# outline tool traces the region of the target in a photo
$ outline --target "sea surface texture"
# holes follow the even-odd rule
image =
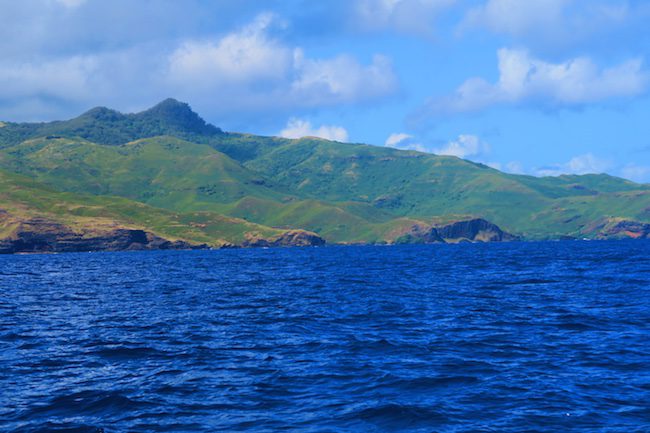
[[[163,252],[91,253],[0,257],[0,432],[215,432],[219,431],[396,432],[650,432],[650,242],[622,241],[371,247],[344,247]]]

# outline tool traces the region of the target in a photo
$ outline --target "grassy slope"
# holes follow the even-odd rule
[[[580,235],[581,225],[590,220],[606,217],[624,217],[647,222],[650,215],[644,210],[650,206],[650,187],[606,175],[567,176],[540,178],[505,174],[485,166],[456,158],[370,146],[338,143],[312,139],[303,139],[274,148],[261,156],[246,163],[247,167],[268,177],[274,182],[307,197],[318,197],[323,200],[354,200],[374,205],[399,216],[429,219],[434,216],[457,215],[471,215],[484,217],[512,232],[531,238],[555,237],[563,234]]]
[[[345,209],[360,207],[354,204],[342,207],[316,200],[301,200],[296,196],[272,185],[262,176],[243,167],[237,162],[207,145],[192,143],[171,137],[155,137],[140,140],[120,146],[99,145],[81,139],[59,138],[49,139],[43,138],[33,139],[5,149],[0,154],[0,166],[18,172],[65,191],[125,197],[158,207],[180,212],[194,212],[205,211],[222,213],[270,226],[286,228],[302,228],[324,234],[332,241],[374,242],[381,237],[382,227],[374,228],[373,224],[381,212],[368,221]],[[384,216],[384,222],[392,216]]]
[[[375,242],[413,220],[451,219],[451,215],[480,216],[494,222],[506,230],[530,238],[556,237],[563,235],[582,236],[581,228],[597,218],[622,217],[644,221],[648,219],[646,208],[650,206],[647,187],[605,175],[567,176],[548,178],[508,175],[485,166],[455,158],[369,146],[338,143],[315,139],[291,140],[278,139],[258,149],[258,155],[243,165],[208,145],[193,143],[171,137],[156,137],[116,146],[104,146],[77,139],[33,139],[5,149],[0,155],[0,165],[66,191],[121,196],[178,212],[216,212],[269,226],[285,228],[301,228],[314,231],[334,242]]]
[[[171,240],[183,240],[194,243],[206,243],[213,246],[219,246],[229,243],[241,243],[245,238],[247,233],[269,237],[278,236],[283,231],[208,212],[180,213],[159,209],[123,198],[61,192],[22,176],[0,170],[0,207],[3,212],[0,219],[0,238],[5,238],[11,235],[22,221],[39,218],[66,225],[76,231],[85,233],[90,236],[120,228],[142,229]]]
[[[370,242],[385,239],[413,224],[435,221],[442,222],[469,216],[483,217],[511,232],[529,238],[544,238],[565,235],[581,236],[583,227],[603,218],[625,218],[643,221],[650,220],[650,187],[605,175],[567,176],[539,178],[506,174],[482,165],[456,158],[373,146],[340,143],[311,138],[295,140],[223,132],[205,123],[184,104],[168,100],[145,112],[127,115],[98,107],[71,121],[43,124],[5,124],[0,130],[0,167],[29,176],[60,190],[82,193],[121,196],[174,212],[200,212],[217,213],[279,228],[302,228],[315,231],[334,242]],[[153,137],[162,133],[177,135]]]

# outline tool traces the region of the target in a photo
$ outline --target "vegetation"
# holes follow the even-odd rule
[[[650,187],[603,174],[581,176],[537,177],[506,174],[483,165],[456,158],[359,144],[347,144],[313,138],[295,140],[228,133],[206,123],[185,104],[169,99],[148,110],[137,114],[125,114],[99,107],[69,121],[34,124],[3,123],[0,129],[1,209],[10,209],[15,221],[40,212],[69,224],[98,224],[103,221],[149,229],[161,236],[212,244],[239,243],[253,232],[269,237],[294,228],[316,232],[330,242],[393,242],[410,238],[412,228],[472,217],[483,218],[524,239],[546,239],[566,237],[598,237],[597,222],[618,219],[646,222],[650,219]]]
[[[272,239],[283,234],[284,230],[275,229],[209,212],[178,213],[160,209],[119,197],[101,196],[60,192],[23,176],[0,170],[0,239],[9,238],[19,229],[22,223],[36,219],[63,225],[75,232],[82,233],[86,236],[100,235],[118,228],[141,229],[169,240],[181,240],[196,244],[205,244],[215,247],[227,245],[241,244],[247,237],[263,237]]]

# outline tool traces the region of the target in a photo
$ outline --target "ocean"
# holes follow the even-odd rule
[[[232,431],[271,432],[650,432],[650,241],[589,242],[579,241],[487,244],[383,246],[100,253],[0,256],[0,432],[203,432]]]

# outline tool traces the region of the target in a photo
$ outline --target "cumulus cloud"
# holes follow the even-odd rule
[[[376,54],[370,64],[362,64],[353,57],[345,54],[326,59],[308,58],[300,47],[286,45],[272,36],[268,30],[276,21],[276,15],[262,14],[251,24],[216,41],[187,41],[169,56],[168,79],[180,93],[200,98],[230,96],[230,108],[251,109],[277,107],[318,107],[339,104],[350,104],[378,99],[391,94],[397,89],[397,80],[389,58]]]
[[[490,150],[488,144],[480,140],[478,136],[466,134],[462,134],[455,140],[450,141],[446,145],[432,150],[435,153],[441,155],[455,156],[461,158],[474,157],[486,154]]]
[[[611,168],[612,168],[612,163],[607,160],[598,158],[591,153],[587,153],[574,157],[565,163],[552,165],[535,169],[535,174],[539,176],[556,176],[564,174],[580,174],[603,173]]]
[[[306,59],[302,50],[298,49],[295,51],[293,67],[295,74],[295,78],[291,85],[291,95],[306,105],[319,105],[340,102],[351,102],[367,100],[392,94],[397,86],[397,79],[392,70],[392,64],[386,56],[380,55],[375,55],[371,64],[364,66],[351,56],[343,55],[329,59]]]
[[[187,41],[170,55],[170,74],[173,79],[198,84],[217,81],[232,83],[269,79],[274,80],[282,79],[286,76],[292,60],[292,50],[279,42],[267,36],[266,32],[276,19],[274,15],[266,13],[260,15],[251,23],[236,32],[227,35],[216,41]]]
[[[532,57],[526,50],[504,49],[498,50],[498,63],[499,77],[497,83],[491,83],[481,78],[471,78],[464,82],[451,96],[432,99],[423,110],[422,115],[454,113],[476,111],[495,105],[506,104],[538,103],[546,107],[567,107],[597,102],[613,98],[630,97],[644,93],[647,89],[650,76],[643,66],[642,59],[636,58],[610,68],[599,68],[593,61],[586,57],[580,57],[559,63],[548,62]]]
[[[140,47],[120,51],[55,58],[38,61],[22,61],[0,60],[0,116],[5,119],[35,121],[66,118],[75,115],[95,105],[105,105],[128,111],[141,109],[171,94],[155,73],[162,68],[158,58],[147,55],[148,50]]]
[[[342,54],[321,58],[310,56],[300,47],[291,44],[279,37],[287,23],[277,15],[263,12],[246,25],[217,36],[159,40],[159,33],[152,33],[153,42],[136,42],[145,35],[131,35],[129,43],[115,38],[107,47],[99,46],[86,51],[83,38],[78,52],[57,51],[59,46],[71,44],[56,31],[52,39],[61,38],[50,51],[35,48],[48,39],[39,33],[20,36],[30,49],[11,48],[16,44],[0,44],[0,116],[17,120],[51,119],[50,112],[59,107],[59,116],[67,116],[94,105],[108,105],[125,110],[145,108],[160,99],[171,96],[191,102],[197,109],[210,116],[239,118],[246,117],[279,117],[296,110],[374,102],[393,94],[399,86],[390,59],[377,54],[368,62],[361,62],[351,55]],[[106,3],[87,2],[83,7],[68,11],[53,0],[48,0],[51,7],[43,19],[47,26],[68,28],[75,18],[82,22],[90,7],[108,7]],[[18,15],[25,11],[12,3],[8,6]],[[7,29],[0,26],[0,36],[13,37]],[[173,1],[169,6],[174,12],[179,6]],[[183,34],[193,34],[183,29]]]
[[[287,126],[278,134],[282,137],[294,139],[311,136],[314,137],[319,137],[324,139],[342,142],[347,142],[349,137],[347,130],[343,127],[331,125],[323,125],[315,129],[309,121],[293,118],[291,118],[288,122]]]
[[[403,150],[413,150],[441,155],[454,156],[461,158],[481,158],[487,155],[490,151],[490,146],[476,135],[466,134],[461,134],[455,139],[448,142],[441,146],[437,146],[429,144],[424,144],[419,140],[411,135],[406,133],[393,133],[385,140],[385,146]]]

